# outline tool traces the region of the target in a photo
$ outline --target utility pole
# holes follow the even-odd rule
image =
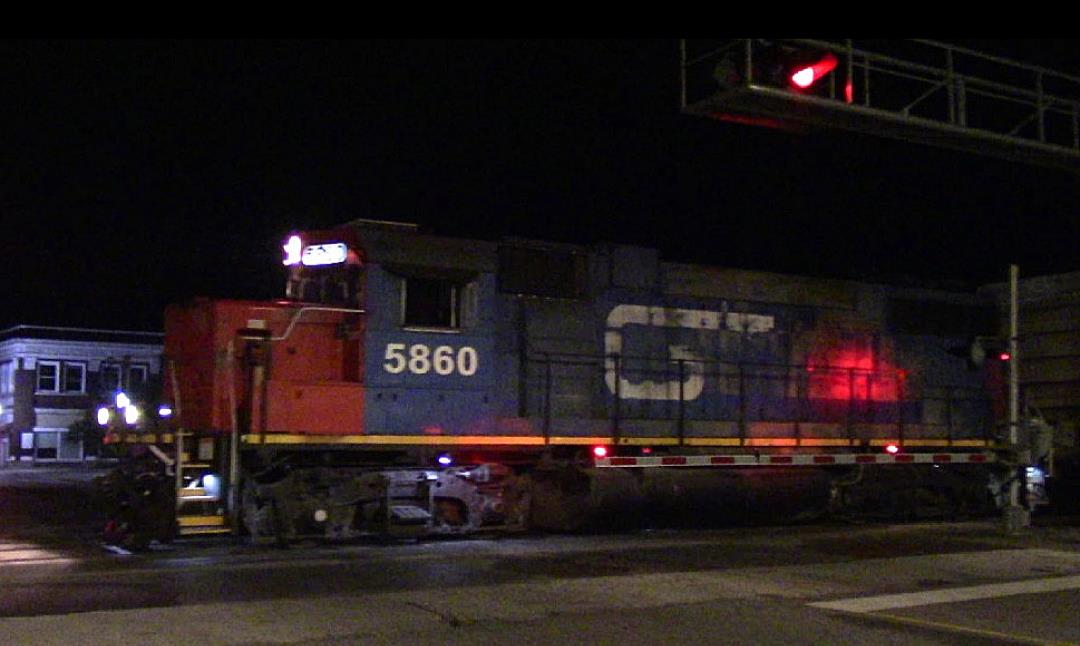
[[[1008,350],[1010,357],[1008,364],[1008,448],[1010,465],[1013,469],[1009,482],[1009,499],[1004,511],[1004,528],[1007,533],[1012,533],[1030,525],[1030,514],[1026,505],[1021,504],[1022,487],[1026,487],[1025,479],[1026,467],[1030,461],[1029,452],[1020,446],[1022,435],[1020,431],[1019,390],[1018,315],[1018,265],[1012,264],[1009,270],[1009,287],[1010,293]]]

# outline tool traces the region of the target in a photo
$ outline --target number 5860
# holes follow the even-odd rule
[[[468,346],[462,346],[456,350],[450,346],[437,346],[434,350],[426,344],[417,344],[391,343],[386,346],[384,368],[390,374],[399,374],[406,371],[420,375],[434,371],[437,375],[446,376],[457,373],[462,376],[471,376],[476,373],[478,366],[478,354],[475,348]]]

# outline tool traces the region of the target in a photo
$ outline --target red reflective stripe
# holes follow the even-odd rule
[[[815,463],[821,464],[826,463],[834,463],[836,459],[832,456],[814,456],[813,461]]]
[[[685,465],[687,461],[686,457],[663,457],[661,461],[662,465]]]
[[[969,456],[969,462],[986,462],[986,455],[982,454],[973,454]]]
[[[873,455],[855,455],[855,463],[873,463],[877,461],[877,457]]]
[[[609,464],[612,466],[631,466],[637,464],[637,459],[632,457],[613,457],[609,459]]]
[[[775,464],[790,464],[793,460],[791,456],[771,456],[769,459],[770,463]]]
[[[933,462],[952,462],[952,456],[947,454],[937,454],[933,456]]]
[[[895,461],[898,463],[905,463],[914,462],[915,456],[908,454],[900,454],[895,456]]]
[[[710,464],[735,464],[735,458],[731,456],[714,456],[710,458]]]

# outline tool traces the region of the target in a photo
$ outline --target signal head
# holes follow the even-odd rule
[[[832,52],[826,52],[813,60],[794,66],[788,76],[790,84],[795,88],[801,90],[806,90],[835,69],[838,63],[837,57]]]

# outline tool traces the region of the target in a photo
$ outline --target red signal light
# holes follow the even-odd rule
[[[803,89],[808,88],[824,76],[836,68],[838,61],[837,57],[830,52],[826,52],[822,57],[812,64],[801,66],[791,73],[789,77],[792,84],[798,88]]]
[[[1010,360],[1011,359],[1011,355],[1007,352],[1001,352],[999,355],[999,360],[1005,362]]]
[[[595,458],[603,458],[607,456],[609,450],[604,446],[600,445],[595,447],[591,450]]]
[[[886,452],[893,455],[899,453],[900,449],[897,444],[888,444],[885,448]]]

